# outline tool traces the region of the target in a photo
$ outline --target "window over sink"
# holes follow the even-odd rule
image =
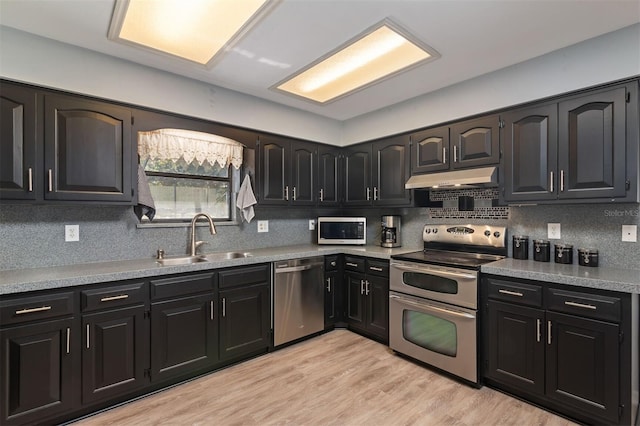
[[[140,156],[140,163],[143,167],[155,205],[156,211],[153,223],[175,223],[188,222],[196,213],[207,213],[217,222],[235,222],[235,195],[238,191],[240,179],[240,167],[242,163],[242,144],[227,138],[205,133],[173,129],[161,129],[150,132],[138,132],[138,149]],[[142,223],[149,223],[148,219],[144,218]]]

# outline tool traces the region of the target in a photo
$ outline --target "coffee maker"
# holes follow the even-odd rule
[[[401,217],[397,215],[386,215],[381,217],[381,246],[386,248],[401,247]]]

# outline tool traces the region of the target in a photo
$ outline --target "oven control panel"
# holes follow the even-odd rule
[[[482,246],[488,246],[501,248],[506,247],[506,227],[486,225],[428,225],[424,225],[423,234],[423,242],[432,242],[458,244]]]

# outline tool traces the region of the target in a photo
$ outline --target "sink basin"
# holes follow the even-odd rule
[[[233,259],[251,257],[253,254],[246,252],[222,252],[220,253],[212,253],[198,256],[203,261],[218,261],[229,260]]]
[[[187,265],[202,262],[206,262],[206,259],[202,259],[201,256],[177,256],[173,257],[169,256],[162,259],[157,259],[156,262],[163,266],[168,266]]]

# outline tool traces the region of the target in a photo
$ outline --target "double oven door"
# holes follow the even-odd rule
[[[478,384],[477,345],[477,305],[478,271],[402,261],[392,261],[390,272],[389,327],[389,344],[392,349],[474,383]]]

